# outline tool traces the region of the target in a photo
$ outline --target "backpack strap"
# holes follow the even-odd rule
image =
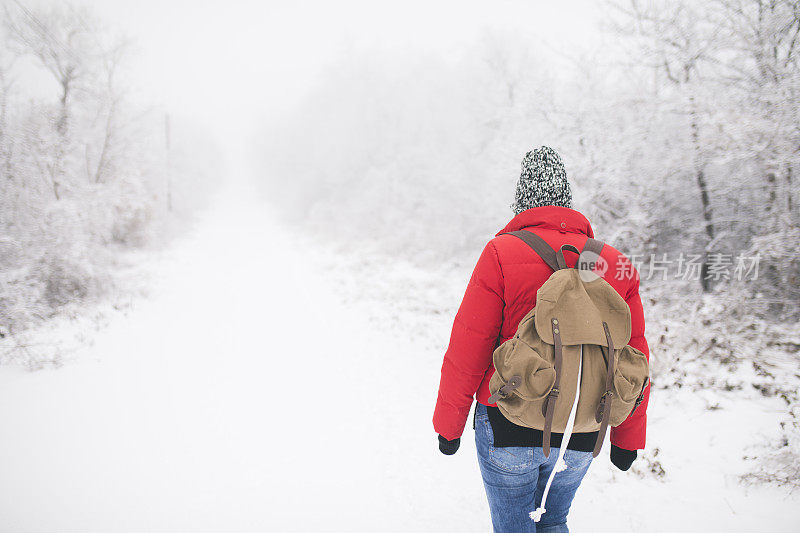
[[[564,245],[557,251],[552,248],[546,241],[536,234],[530,231],[524,230],[511,231],[503,234],[512,235],[522,240],[554,271],[567,268],[563,253],[565,249],[572,251],[579,255],[576,268],[590,271],[596,258],[590,258],[585,255],[588,251],[599,257],[604,246],[604,242],[598,240],[593,238],[588,238],[581,252],[575,247],[571,245]]]
[[[564,269],[568,268],[564,255],[564,250],[569,250],[573,252],[579,256],[581,252],[575,246],[568,244],[563,244],[560,248],[556,254],[557,262],[560,268]]]
[[[553,330],[554,348],[554,357],[555,379],[553,387],[547,397],[543,407],[545,419],[542,444],[545,457],[549,457],[552,426],[554,416],[555,406],[560,393],[560,381],[562,370],[563,357],[562,352],[562,344],[559,327],[558,320],[554,317],[551,321]],[[563,442],[561,446],[567,446]]]
[[[504,234],[512,235],[524,241],[552,270],[556,271],[561,268],[557,258],[557,252],[543,239],[534,233],[526,230],[520,230],[509,232]]]
[[[605,391],[600,400],[596,414],[596,420],[601,423],[599,431],[593,452],[593,457],[597,457],[601,449],[609,423],[613,393],[612,389],[615,366],[615,351],[613,341],[610,335],[607,323],[603,322],[604,331],[607,339],[608,349],[607,372],[605,387]]]
[[[605,245],[604,242],[598,240],[590,237],[587,240],[581,252],[576,267],[582,270],[592,270],[593,264],[601,254],[602,250]],[[588,252],[597,257],[589,257],[587,253]]]

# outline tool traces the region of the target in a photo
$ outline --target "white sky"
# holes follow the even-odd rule
[[[349,0],[303,2],[191,0],[103,0],[88,3],[106,23],[131,37],[135,43],[134,78],[140,81],[143,100],[164,105],[177,116],[186,115],[219,134],[229,150],[247,141],[242,136],[255,121],[266,120],[273,111],[286,108],[303,95],[321,69],[352,48],[364,46],[397,51],[414,48],[434,52],[456,51],[488,28],[525,34],[552,45],[553,53],[589,48],[600,38],[597,26],[598,2],[589,0],[553,1],[473,1],[445,2],[410,0],[391,2]],[[41,4],[58,0],[39,0]]]

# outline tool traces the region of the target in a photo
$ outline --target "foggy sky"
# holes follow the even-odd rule
[[[243,157],[242,147],[250,142],[254,131],[276,111],[287,109],[306,93],[322,70],[353,50],[365,49],[401,53],[421,50],[427,53],[453,54],[487,30],[519,33],[553,57],[589,49],[601,38],[596,21],[599,7],[589,0],[562,2],[533,1],[455,2],[405,1],[401,2],[349,1],[284,2],[199,0],[105,0],[82,3],[92,8],[110,28],[131,38],[134,45],[131,57],[133,93],[146,104],[162,105],[175,116],[186,116],[212,131],[230,161]],[[58,0],[40,0],[33,4],[52,4]]]

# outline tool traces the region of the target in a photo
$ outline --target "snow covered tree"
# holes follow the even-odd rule
[[[796,58],[800,25],[797,2],[782,0],[647,2],[633,0],[616,6],[621,14],[616,25],[625,32],[630,53],[639,63],[655,70],[660,80],[658,99],[665,108],[683,118],[687,128],[682,141],[691,157],[681,172],[693,176],[698,218],[705,238],[701,243],[704,257],[700,281],[705,292],[725,280],[713,280],[709,254],[719,251],[756,254],[758,250],[750,247],[751,240],[779,232],[781,236],[770,242],[789,242],[799,223],[796,205],[797,185],[791,174],[797,163],[800,140],[797,129],[799,72]],[[797,294],[789,280],[797,275],[797,260],[773,257],[767,263],[761,282],[755,280],[751,285],[758,288],[781,287],[784,297],[774,292],[766,299],[778,299],[797,310]]]

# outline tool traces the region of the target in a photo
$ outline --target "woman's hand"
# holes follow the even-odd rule
[[[440,452],[446,455],[451,455],[455,454],[458,449],[460,445],[460,438],[449,440],[445,439],[442,435],[438,435],[439,445]]]
[[[626,472],[631,466],[638,455],[636,450],[628,450],[620,448],[612,444],[610,454],[611,462],[619,469]]]

